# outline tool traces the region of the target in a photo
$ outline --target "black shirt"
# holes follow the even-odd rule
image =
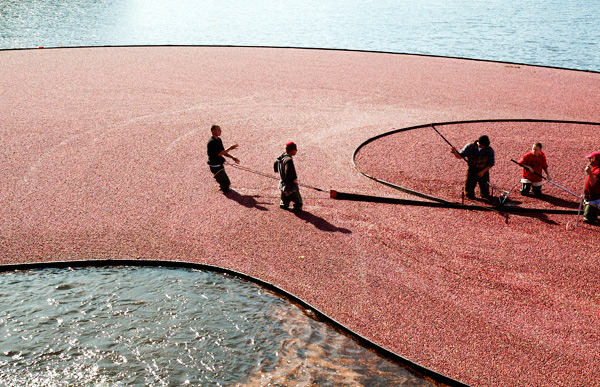
[[[222,142],[221,138],[215,138],[211,136],[210,140],[209,140],[207,145],[208,163],[210,165],[222,165],[225,163],[225,159],[223,156],[219,156],[219,153],[225,150]]]

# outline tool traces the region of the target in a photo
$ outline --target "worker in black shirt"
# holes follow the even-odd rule
[[[225,157],[231,158],[236,164],[239,164],[239,159],[229,154],[229,152],[238,148],[237,144],[232,145],[226,149],[224,147],[220,137],[221,133],[221,128],[217,125],[212,125],[211,130],[212,135],[207,144],[208,164],[211,171],[216,181],[219,183],[221,191],[228,192],[230,185],[230,181],[224,169]]]

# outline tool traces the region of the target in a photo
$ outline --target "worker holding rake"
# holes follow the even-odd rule
[[[475,187],[479,184],[481,194],[482,198],[489,200],[493,199],[490,193],[490,189],[489,180],[490,182],[489,170],[495,165],[495,156],[493,148],[490,145],[490,141],[488,135],[481,135],[479,139],[471,143],[466,144],[459,153],[453,146],[451,149],[452,154],[457,158],[462,158],[468,163],[464,192],[466,197],[473,200],[475,197],[474,193]]]
[[[533,196],[542,196],[542,185],[544,184],[542,172],[545,171],[548,180],[552,180],[549,173],[546,156],[542,151],[542,144],[539,142],[535,142],[532,147],[532,151],[524,155],[518,162],[523,168],[522,171],[522,177],[521,181],[522,185],[521,191],[521,195],[528,196],[531,190],[533,189]]]
[[[593,152],[589,155],[585,157],[588,159],[588,165],[585,169],[586,175],[587,173],[584,191],[585,205],[583,216],[583,222],[590,224],[595,224],[598,220],[598,215],[600,203],[600,152]]]

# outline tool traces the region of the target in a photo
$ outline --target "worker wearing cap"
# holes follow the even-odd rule
[[[588,159],[588,164],[585,169],[587,176],[584,190],[585,206],[583,216],[583,221],[586,223],[593,224],[597,222],[600,203],[600,152],[593,152],[589,155],[585,157]]]
[[[462,158],[466,160],[468,164],[464,192],[467,198],[474,199],[474,195],[475,187],[479,184],[481,196],[486,199],[491,200],[492,198],[489,188],[489,170],[495,165],[495,154],[493,149],[490,145],[490,141],[488,136],[482,134],[479,139],[471,143],[466,144],[459,153],[453,146],[451,149],[452,154],[457,158]]]
[[[278,157],[274,167],[280,176],[279,188],[281,192],[280,208],[285,209],[289,209],[290,202],[294,202],[293,211],[301,211],[303,204],[299,189],[298,179],[293,161],[293,156],[297,155],[297,145],[293,142],[288,142],[286,145],[285,152]]]

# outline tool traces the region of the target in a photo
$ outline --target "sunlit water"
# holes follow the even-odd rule
[[[386,0],[374,1],[352,0],[307,1],[234,0],[0,0],[0,48],[125,45],[231,45],[305,47],[370,50],[472,58],[600,71],[600,0],[524,0],[518,1],[496,0]]]
[[[210,272],[179,269],[132,267],[44,269],[0,274],[0,386],[124,386],[141,385],[164,386],[206,385],[215,386],[315,385],[324,386],[429,386],[398,365],[378,356],[314,317],[311,312],[303,309],[253,283],[234,277]]]

